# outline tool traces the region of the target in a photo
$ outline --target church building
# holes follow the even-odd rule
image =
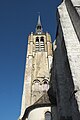
[[[80,0],[62,0],[62,3],[58,6],[57,11],[57,25],[56,38],[53,44],[52,43],[50,34],[46,32],[47,33],[43,32],[40,16],[38,16],[38,22],[37,24],[35,33],[31,32],[31,33],[28,37],[28,45],[27,49],[26,62],[24,78],[24,82],[22,99],[21,112],[19,119],[20,120],[80,120]]]

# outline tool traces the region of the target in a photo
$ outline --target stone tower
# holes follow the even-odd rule
[[[27,49],[26,62],[24,78],[24,83],[22,99],[21,114],[19,120],[44,120],[45,117],[45,120],[48,120],[48,117],[50,120],[51,115],[50,111],[51,111],[49,98],[47,94],[48,88],[49,90],[50,75],[50,71],[52,60],[52,45],[51,38],[49,33],[44,33],[42,27],[41,23],[40,16],[38,16],[38,22],[36,27],[36,31],[34,34],[32,31],[28,38],[28,45]]]

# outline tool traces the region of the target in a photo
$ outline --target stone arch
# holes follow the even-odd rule
[[[40,80],[36,79],[32,82],[32,90],[35,91],[39,91],[40,85]]]
[[[36,51],[39,51],[39,37],[36,37],[36,40],[35,45]]]
[[[39,42],[39,37],[36,37],[36,42]]]
[[[51,112],[50,111],[46,111],[45,114],[45,120],[51,120]]]
[[[44,51],[44,37],[41,37],[40,40],[40,45],[41,51]]]
[[[44,42],[44,37],[42,37],[41,36],[40,41]]]
[[[46,79],[45,78],[42,82],[42,87],[43,91],[47,91],[49,88],[49,81]]]

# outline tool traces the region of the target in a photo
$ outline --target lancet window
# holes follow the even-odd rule
[[[44,51],[44,47],[45,49],[44,44],[44,37],[36,37],[36,42],[35,47],[36,45],[36,51]]]
[[[49,111],[48,110],[45,114],[45,120],[51,120],[51,112]]]
[[[41,51],[44,51],[44,37],[41,37],[40,39],[40,43]]]
[[[39,51],[39,37],[36,37],[36,51]]]

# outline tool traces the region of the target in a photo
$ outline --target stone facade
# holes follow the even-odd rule
[[[57,29],[56,40],[54,44],[54,56],[52,69],[51,74],[52,74],[51,81],[52,82],[53,94],[56,93],[57,103],[57,111],[58,120],[80,120],[80,1],[78,0],[63,0],[63,2],[59,5],[57,13],[57,19],[58,25]],[[53,109],[52,111],[52,115],[54,113]]]

